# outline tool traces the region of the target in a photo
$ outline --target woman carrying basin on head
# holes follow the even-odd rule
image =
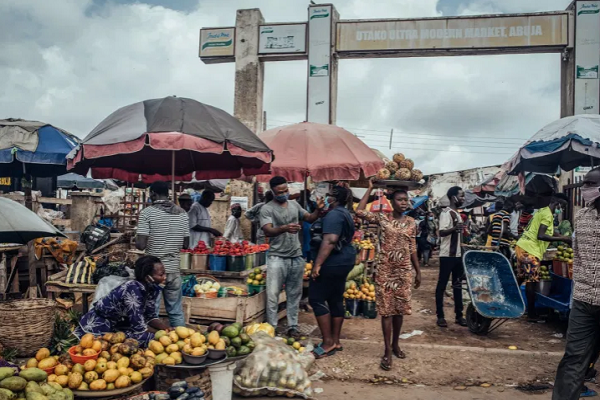
[[[365,212],[366,207],[374,185],[370,181],[368,189],[357,207],[357,215],[373,223],[379,224],[381,228],[380,256],[375,277],[377,304],[377,310],[382,318],[382,329],[384,338],[385,352],[381,360],[380,367],[385,370],[390,370],[392,365],[392,354],[398,358],[405,358],[405,354],[400,348],[398,343],[404,315],[411,315],[411,287],[413,283],[412,268],[415,270],[414,286],[415,290],[420,286],[421,276],[416,247],[416,224],[414,219],[403,214],[410,208],[410,202],[407,192],[403,190],[395,190],[389,197],[393,210],[392,214]]]

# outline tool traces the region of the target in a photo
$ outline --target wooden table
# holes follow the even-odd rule
[[[57,295],[59,295],[63,293],[80,294],[82,295],[82,305],[84,314],[89,311],[89,303],[88,299],[89,295],[95,293],[96,285],[70,285],[68,286],[59,282],[47,282],[46,285],[47,297],[50,299],[55,299]]]

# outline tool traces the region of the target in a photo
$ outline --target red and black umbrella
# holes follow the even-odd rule
[[[273,155],[272,150],[241,122],[223,110],[187,98],[168,97],[143,101],[120,108],[101,122],[68,157],[68,169],[84,175],[91,169],[93,177],[97,179],[115,179],[133,183],[140,181],[150,183],[158,180],[171,181],[191,181],[193,176],[197,179],[231,179],[246,175],[252,175],[269,173]]]

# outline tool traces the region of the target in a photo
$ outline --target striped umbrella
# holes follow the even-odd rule
[[[223,110],[186,98],[168,97],[139,102],[118,109],[101,122],[68,157],[68,168],[85,176],[90,168],[94,179],[114,179],[134,183],[140,180],[148,184],[158,180],[169,181],[190,181],[194,176],[197,180],[239,178],[242,174],[249,175],[269,173],[273,154],[270,148],[241,122]]]

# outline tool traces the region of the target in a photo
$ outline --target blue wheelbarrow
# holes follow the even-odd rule
[[[508,320],[521,317],[525,311],[525,304],[510,262],[503,254],[496,252],[470,250],[463,255],[463,262],[468,290],[472,302],[467,306],[466,318],[469,330],[478,335],[486,335],[499,327]]]

